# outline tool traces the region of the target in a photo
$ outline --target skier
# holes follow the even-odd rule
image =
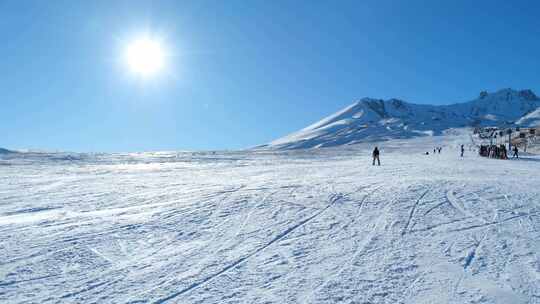
[[[438,150],[438,154],[440,154],[441,153],[442,147],[439,147]]]
[[[518,151],[518,149],[516,145],[514,145],[513,150],[513,157],[511,158],[519,158]]]
[[[462,143],[461,148],[461,157],[465,156],[464,155],[464,150],[465,152],[464,146]]]
[[[372,153],[373,159],[373,165],[375,165],[375,161],[377,160],[378,164],[379,167],[380,165],[379,153],[380,154],[378,147],[376,146],[373,151]]]

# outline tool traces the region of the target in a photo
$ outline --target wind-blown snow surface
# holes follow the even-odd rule
[[[2,157],[0,169],[0,303],[540,303],[540,158],[506,161],[480,158],[469,149],[471,140],[467,132],[448,135],[380,143],[382,167],[371,166],[370,151],[373,146],[361,145],[347,148],[281,152],[177,153],[108,154],[92,155],[22,154]],[[437,145],[443,145],[442,155],[422,155]],[[458,146],[461,142],[468,144],[464,159],[458,157]]]

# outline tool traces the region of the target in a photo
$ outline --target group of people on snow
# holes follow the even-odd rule
[[[479,151],[479,155],[481,156],[498,159],[508,159],[508,154],[507,150],[506,145],[502,144],[498,146],[496,145],[481,145]],[[513,152],[512,158],[519,158],[519,152],[518,147],[514,145],[512,150]]]
[[[495,145],[480,145],[479,151],[479,155],[486,157],[500,159],[508,159],[508,155],[506,147],[503,143],[499,146]],[[372,165],[375,165],[376,161],[380,167],[380,152],[378,147],[376,146],[372,152],[372,156],[373,160]],[[514,145],[512,150],[513,154],[512,158],[519,158],[519,152],[518,147]],[[433,151],[434,154],[440,154],[442,150],[442,147],[436,147]],[[463,144],[460,147],[460,156],[464,157],[465,148]],[[426,155],[429,155],[429,152],[425,152]]]

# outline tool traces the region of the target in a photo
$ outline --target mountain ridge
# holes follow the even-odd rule
[[[287,149],[314,148],[353,144],[359,142],[384,140],[398,138],[408,138],[429,135],[441,135],[445,130],[453,128],[487,126],[512,126],[524,116],[540,108],[540,99],[531,89],[517,90],[507,88],[491,93],[482,90],[477,98],[466,102],[443,105],[417,104],[395,98],[385,99],[377,99],[366,97],[325,118],[302,129],[257,148]]]
[[[14,151],[3,148],[0,147],[0,154],[11,154],[16,152]]]

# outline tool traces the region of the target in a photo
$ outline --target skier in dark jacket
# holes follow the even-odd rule
[[[505,145],[503,144],[501,144],[501,159],[508,159],[507,150]]]
[[[514,145],[513,150],[513,157],[511,158],[519,158],[518,151],[518,147]]]
[[[465,156],[464,155],[464,150],[465,152],[464,145],[461,145],[461,157]]]
[[[375,165],[375,161],[377,160],[379,167],[380,165],[379,153],[380,154],[378,147],[375,147],[375,148],[372,153],[373,159],[373,165]]]

